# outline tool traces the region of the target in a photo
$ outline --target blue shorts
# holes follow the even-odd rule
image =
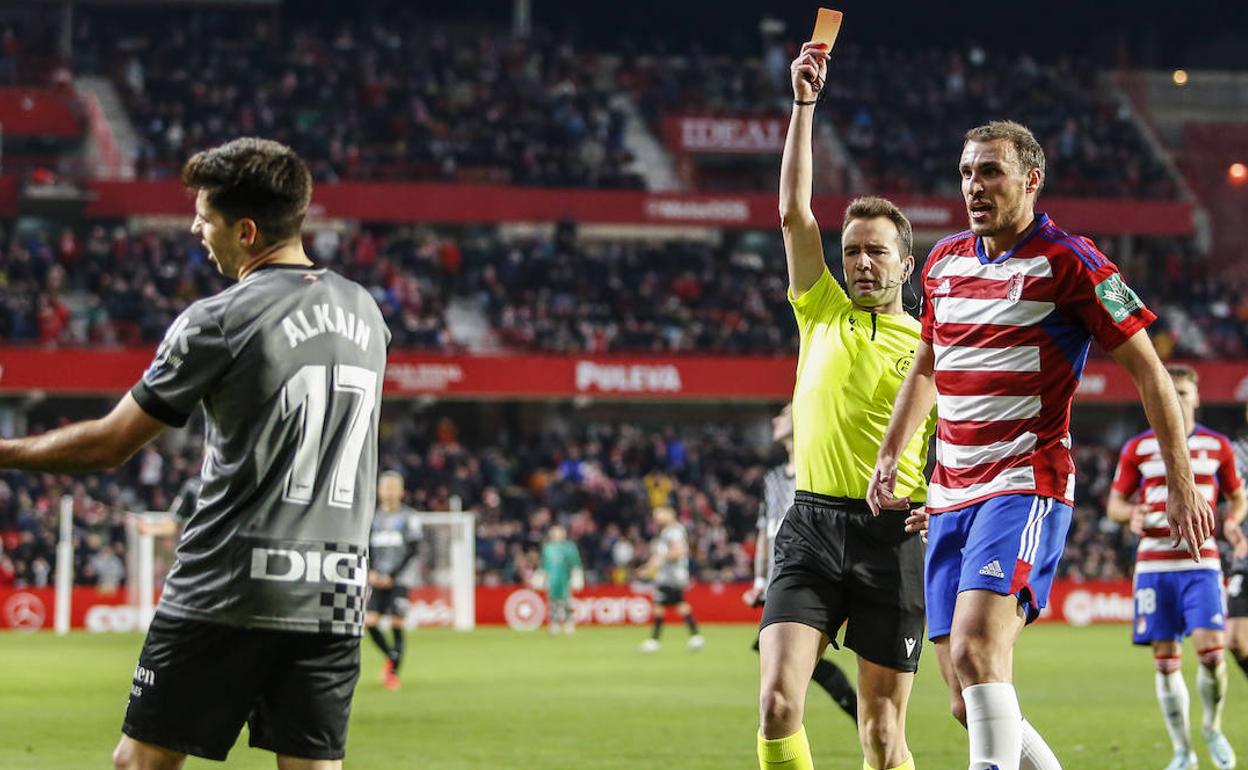
[[[1016,595],[1026,610],[1027,623],[1034,621],[1046,604],[1058,562],[1063,552],[1072,514],[1072,508],[1052,498],[1026,494],[996,496],[961,509],[932,515],[929,521],[925,576],[926,609],[929,640],[950,634],[957,596],[963,591],[981,589],[1004,595]]]
[[[1193,569],[1171,572],[1137,573],[1134,582],[1134,643],[1143,645],[1161,641],[1180,641],[1199,628],[1221,630],[1225,627],[1225,611],[1220,572],[1210,569]]]

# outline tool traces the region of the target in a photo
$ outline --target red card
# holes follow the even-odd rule
[[[811,38],[812,42],[825,43],[829,52],[834,45],[842,22],[843,12],[827,8],[819,8],[815,27]]]

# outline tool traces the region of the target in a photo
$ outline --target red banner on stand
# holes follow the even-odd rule
[[[796,363],[794,358],[685,356],[585,356],[521,355],[460,356],[393,351],[384,377],[387,397],[425,397],[511,399],[590,397],[605,400],[783,400],[791,397]],[[35,348],[0,347],[0,393],[39,391],[58,394],[119,394],[133,386],[149,362],[155,350],[47,350]],[[1128,373],[1112,361],[1099,360],[1088,363],[1076,399],[1076,403],[1139,403],[1138,393]],[[1206,403],[1234,403],[1248,400],[1248,362],[1194,362],[1201,381],[1201,398]]]
[[[775,194],[648,193],[640,191],[576,190],[464,184],[342,182],[316,186],[309,214],[313,217],[378,222],[449,224],[472,223],[556,222],[567,218],[583,224],[670,225],[776,230],[780,225]],[[1097,235],[1184,235],[1194,232],[1193,208],[1184,202],[1053,198],[1045,198],[1041,205],[1061,226],[1076,232]],[[186,216],[188,228],[193,214],[193,197],[176,181],[94,182],[90,189],[96,199],[86,208],[87,217],[118,218],[147,215]],[[967,228],[967,216],[961,199],[896,196],[892,198],[911,219],[916,229],[946,234]],[[851,196],[819,196],[812,202],[816,215],[830,227],[840,222]]]

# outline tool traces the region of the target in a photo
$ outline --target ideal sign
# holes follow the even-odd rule
[[[668,142],[677,152],[690,153],[758,154],[778,154],[782,151],[787,128],[787,119],[782,117],[674,117],[667,119],[665,127]]]

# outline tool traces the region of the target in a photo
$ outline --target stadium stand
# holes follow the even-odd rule
[[[259,21],[240,37],[224,27],[235,20],[219,12],[147,14],[123,20],[94,19],[95,32],[79,63],[113,74],[129,112],[144,141],[140,176],[170,175],[192,151],[243,134],[261,134],[289,144],[309,160],[317,179],[432,179],[573,187],[638,187],[641,179],[627,170],[630,158],[623,145],[624,114],[613,104],[614,91],[596,59],[575,54],[557,40],[541,37],[524,43],[486,34],[466,41],[430,31],[410,8],[382,21],[343,20],[339,25],[296,17],[280,25]]]
[[[310,237],[310,248],[319,260],[369,287],[382,307],[398,348],[453,352],[466,347],[455,340],[448,306],[459,303],[487,321],[491,334],[483,344],[501,349],[553,353],[675,353],[787,355],[796,351],[796,336],[779,255],[736,238],[717,246],[683,240],[578,240],[567,222],[552,235],[504,239],[496,233],[458,234],[429,227],[370,226],[346,233],[329,231]],[[129,229],[119,223],[96,223],[79,228],[29,229],[0,238],[0,332],[8,342],[49,346],[130,345],[157,342],[173,318],[194,298],[216,292],[225,285],[193,236],[177,230]],[[1248,305],[1242,282],[1232,275],[1214,278],[1189,238],[1133,238],[1132,255],[1124,270],[1146,302],[1162,315],[1154,336],[1166,358],[1237,358],[1248,355]],[[1100,246],[1114,259],[1116,239],[1105,239]]]
[[[76,67],[112,76],[143,139],[139,176],[170,175],[190,152],[241,134],[258,133],[286,142],[310,159],[318,179],[433,179],[569,187],[641,187],[625,137],[629,101],[656,136],[668,115],[786,115],[788,64],[794,51],[776,42],[766,42],[746,57],[710,54],[671,56],[662,38],[603,52],[540,32],[525,42],[503,34],[441,28],[434,32],[409,9],[393,8],[393,13],[365,18],[330,13],[274,19],[259,12],[240,36],[231,16],[216,11],[85,14],[77,35]],[[979,47],[906,49],[846,45],[839,49],[824,108],[865,178],[865,189],[885,193],[948,194],[958,190],[954,164],[964,127],[1005,115],[1030,124],[1050,155],[1049,193],[1079,197],[1176,198],[1178,189],[1112,90],[1088,62],[1065,57],[1042,64],[1025,53],[1009,56]],[[775,177],[770,162],[761,178]]]
[[[261,134],[289,143],[308,158],[319,181],[436,181],[572,188],[642,188],[626,134],[631,114],[659,141],[666,119],[687,115],[740,117],[786,113],[789,46],[767,39],[743,57],[704,52],[675,57],[662,39],[605,52],[541,32],[527,40],[450,24],[433,31],[413,14],[353,17],[341,12],[300,19],[287,8],[253,12],[240,35],[220,11],[83,10],[75,19],[72,72],[108,76],[139,137],[138,178],[170,178],[190,152],[240,134]],[[309,254],[370,288],[392,329],[395,350],[459,353],[793,355],[796,339],[777,243],[737,230],[709,239],[580,237],[578,221],[518,234],[500,220],[481,227],[340,220],[308,233]],[[533,568],[535,547],[551,520],[565,520],[595,580],[619,581],[646,555],[646,513],[664,488],[691,528],[697,576],[714,581],[748,577],[759,478],[778,458],[720,426],[637,429],[611,423],[582,425],[574,437],[548,431],[462,445],[436,426],[391,419],[387,463],[406,469],[417,507],[442,508],[455,493],[477,514],[480,581],[511,583]],[[1108,81],[1086,62],[1059,53],[1048,62],[973,46],[897,49],[844,44],[837,49],[836,72],[820,109],[871,192],[948,197],[958,192],[952,167],[964,126],[1004,114],[1032,125],[1049,155],[1046,195],[1174,201],[1182,194]],[[166,222],[136,219],[0,220],[0,335],[8,344],[56,349],[150,347],[188,303],[225,286],[196,238]],[[0,581],[34,586],[48,581],[53,561],[53,501],[66,489],[76,496],[79,584],[115,583],[123,553],[122,511],[164,507],[199,463],[197,435],[183,443],[161,443],[116,473],[75,481],[41,474],[0,476]],[[1117,235],[1097,241],[1161,317],[1152,334],[1163,357],[1210,360],[1248,357],[1248,283],[1211,265],[1193,236]],[[1081,501],[1063,569],[1070,578],[1117,578],[1129,573],[1134,539],[1101,517],[1115,448],[1078,443]],[[57,153],[77,153],[84,131],[79,102],[64,99],[65,64],[46,53],[51,41],[0,31],[0,104],[30,82],[56,94]],[[767,156],[766,168],[743,188],[773,190],[774,157]],[[483,323],[484,334],[468,341],[457,326],[465,313]]]

